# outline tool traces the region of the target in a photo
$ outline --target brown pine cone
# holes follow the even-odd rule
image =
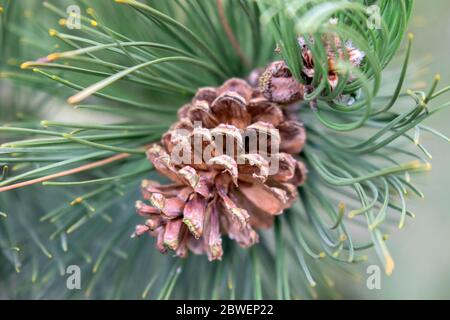
[[[148,232],[157,238],[157,247],[162,253],[172,249],[177,256],[185,257],[189,251],[200,254],[206,253],[210,260],[222,259],[222,234],[237,242],[242,247],[250,247],[259,240],[255,229],[271,227],[274,217],[293,204],[297,196],[296,188],[302,184],[306,177],[306,167],[293,156],[300,154],[306,139],[304,126],[276,104],[270,102],[262,96],[258,88],[251,87],[245,80],[231,79],[218,88],[201,88],[191,102],[180,109],[179,119],[163,137],[161,143],[152,145],[147,152],[148,158],[159,173],[171,180],[170,184],[163,185],[153,181],[144,181],[142,185],[143,198],[149,203],[139,202],[135,205],[139,214],[147,218],[146,224],[137,226],[134,236]]]

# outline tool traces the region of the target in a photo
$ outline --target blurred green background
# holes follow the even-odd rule
[[[433,171],[416,181],[426,195],[425,199],[412,199],[410,207],[417,217],[413,220],[408,220],[403,230],[392,229],[388,244],[395,259],[396,267],[393,274],[389,277],[383,276],[380,290],[368,290],[366,286],[366,276],[351,290],[349,297],[357,299],[450,299],[450,162],[450,145],[444,141],[428,134],[423,134],[421,140],[433,155]],[[428,83],[433,79],[434,74],[438,73],[442,76],[441,87],[450,84],[450,0],[416,0],[414,12],[410,25],[410,30],[414,35],[412,63],[424,58],[430,59],[429,69],[424,80]],[[450,136],[450,109],[448,109],[431,119],[427,122],[446,135]],[[444,102],[449,100],[448,95],[439,101]]]

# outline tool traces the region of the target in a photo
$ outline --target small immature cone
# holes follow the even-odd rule
[[[230,79],[219,88],[200,88],[192,101],[179,110],[179,119],[162,138],[161,143],[150,146],[146,155],[159,173],[169,179],[171,183],[162,185],[154,181],[143,181],[142,192],[145,202],[138,202],[136,206],[138,213],[146,219],[145,225],[137,226],[135,235],[149,233],[157,239],[156,246],[162,252],[169,250],[184,258],[189,251],[198,254],[206,254],[210,260],[220,260],[223,254],[222,237],[226,236],[235,241],[242,247],[250,247],[258,241],[257,229],[272,227],[274,216],[282,214],[283,210],[290,207],[297,197],[296,188],[302,185],[306,177],[306,167],[295,157],[302,151],[306,138],[305,129],[295,116],[263,96],[258,88],[241,79]],[[251,80],[255,84],[255,74]]]
[[[285,62],[281,60],[282,61],[276,61],[270,64],[260,78],[260,87],[265,97],[270,101],[282,104],[289,104],[303,99],[306,87],[295,79]]]
[[[272,62],[265,70],[260,79],[260,89],[266,99],[272,102],[283,104],[291,104],[295,102],[303,100],[306,94],[312,90],[310,84],[314,76],[314,59],[312,53],[303,37],[299,37],[298,42],[300,49],[300,54],[303,64],[303,68],[301,71],[302,76],[306,84],[299,83],[292,74],[284,60]],[[336,67],[337,62],[337,58],[344,61],[348,61],[353,67],[359,67],[366,54],[358,49],[348,40],[344,45],[338,36],[329,36],[324,41],[325,48],[327,52],[328,73],[327,78],[329,84],[332,90],[337,86],[339,79],[339,72]],[[353,76],[350,74],[348,81],[354,80]]]

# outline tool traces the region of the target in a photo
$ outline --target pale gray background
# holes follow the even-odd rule
[[[369,298],[384,299],[450,299],[450,144],[434,136],[424,135],[421,140],[433,155],[433,169],[426,177],[419,179],[419,184],[426,197],[422,200],[412,200],[411,209],[418,217],[414,220],[408,220],[404,230],[395,230],[390,236],[388,243],[396,263],[396,268],[392,276],[382,278],[381,290],[369,291],[366,287],[365,278],[346,296],[359,299]],[[431,56],[429,68],[425,81],[430,82],[435,73],[440,73],[442,77],[441,87],[450,84],[450,0],[417,0],[409,30],[414,33],[414,42],[412,63],[423,57]],[[428,120],[428,124],[450,137],[450,108]],[[440,102],[450,101],[450,95],[446,95]]]

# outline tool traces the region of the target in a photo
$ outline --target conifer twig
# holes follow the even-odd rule
[[[115,155],[105,159],[94,162],[75,168],[49,175],[39,178],[26,181],[11,185],[0,188],[0,193],[3,192],[32,185],[43,182],[66,176],[78,173],[99,167],[106,165],[110,163],[124,159],[131,155],[127,153],[121,153],[116,155]]]
[[[245,55],[230,26],[226,17],[223,6],[222,0],[217,0],[217,7],[221,23],[223,27],[228,39],[238,55],[242,62],[246,67],[248,67],[252,64],[250,62]]]

